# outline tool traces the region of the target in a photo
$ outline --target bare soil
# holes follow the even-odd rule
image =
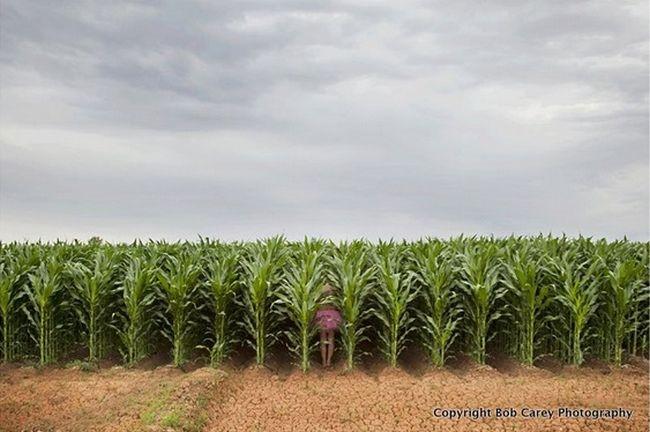
[[[383,431],[648,431],[648,362],[636,359],[631,365],[616,369],[601,365],[586,366],[579,369],[564,367],[547,359],[535,367],[525,367],[506,357],[493,359],[489,365],[479,367],[466,358],[456,359],[447,369],[435,370],[420,364],[393,370],[380,363],[367,364],[355,371],[345,372],[340,364],[330,371],[316,367],[306,375],[293,368],[228,367],[221,371],[203,367],[186,372],[167,366],[133,369],[111,367],[88,372],[79,367],[35,369],[31,367],[7,366],[0,367],[0,431]],[[543,408],[556,410],[563,406],[575,408],[622,408],[633,411],[632,419],[553,419],[495,418],[449,420],[433,417],[432,408]]]

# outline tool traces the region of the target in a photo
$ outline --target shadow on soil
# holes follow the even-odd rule
[[[563,372],[564,366],[563,362],[559,359],[551,355],[544,355],[537,358],[534,363],[534,367],[548,371],[554,374],[559,374]]]
[[[399,366],[407,373],[415,378],[419,378],[432,369],[428,358],[423,350],[416,346],[409,346],[401,354],[399,362]]]

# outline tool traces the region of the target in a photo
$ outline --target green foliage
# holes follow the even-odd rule
[[[374,283],[374,268],[368,255],[369,246],[363,241],[354,241],[349,243],[342,243],[332,256],[330,280],[334,283],[338,290],[336,300],[342,316],[341,337],[346,357],[346,364],[348,369],[353,368],[359,354],[357,345],[366,338],[365,331],[367,327],[365,321],[373,311],[366,303]]]
[[[419,316],[421,337],[423,343],[428,352],[431,363],[437,367],[441,367],[445,364],[448,350],[458,335],[457,328],[462,310],[458,293],[454,289],[457,285],[453,259],[449,249],[441,241],[434,240],[415,244],[413,251],[413,276],[420,287],[420,295],[423,300],[423,306],[417,310]]]
[[[565,313],[562,317],[567,332],[571,337],[571,362],[577,366],[583,363],[583,341],[590,335],[586,328],[588,323],[597,310],[598,304],[599,285],[603,281],[595,276],[601,269],[601,264],[598,260],[590,261],[582,259],[572,250],[555,259],[554,265],[559,285],[557,290],[556,299],[563,307]]]
[[[194,327],[196,323],[193,313],[200,311],[201,306],[196,304],[197,291],[199,287],[199,277],[201,273],[201,268],[199,264],[199,256],[196,250],[188,251],[184,250],[177,256],[165,254],[162,260],[162,266],[157,273],[159,288],[158,292],[165,304],[165,310],[158,314],[162,321],[166,324],[163,329],[163,334],[172,344],[173,365],[182,366],[187,358],[187,352]]]
[[[211,345],[209,349],[210,353],[210,362],[213,367],[220,366],[229,354],[235,340],[234,333],[234,307],[235,297],[241,285],[239,264],[241,253],[237,244],[230,246],[218,244],[207,252],[207,257],[204,264],[204,273],[207,289],[207,302],[211,307],[207,316],[207,321],[211,324],[212,332],[209,338]]]
[[[118,286],[118,292],[121,297],[121,307],[115,314],[118,320],[117,332],[122,344],[120,350],[127,365],[132,365],[146,356],[149,350],[150,336],[154,324],[151,316],[156,298],[153,287],[156,270],[153,264],[141,255],[135,254],[126,261],[125,275],[122,284]]]
[[[113,250],[99,249],[88,262],[72,262],[68,263],[67,269],[71,276],[73,289],[69,290],[73,303],[73,309],[82,327],[82,336],[85,337],[88,350],[88,362],[94,362],[98,360],[100,352],[100,343],[108,327],[112,307],[112,303],[115,299],[116,282],[114,276],[116,269],[116,260]]]
[[[404,245],[397,245],[392,242],[388,243],[380,242],[377,248],[376,262],[378,281],[378,288],[375,292],[375,299],[377,306],[375,315],[379,320],[382,326],[378,334],[382,351],[391,366],[396,368],[398,357],[406,344],[408,334],[415,329],[412,325],[415,319],[408,307],[418,293],[412,281],[412,275],[402,268],[406,265],[402,262],[407,258]]]
[[[475,360],[480,364],[484,364],[486,360],[486,344],[496,333],[489,334],[490,325],[503,315],[503,308],[498,304],[500,299],[506,294],[506,290],[499,284],[499,275],[500,267],[498,259],[498,249],[494,244],[484,242],[467,245],[462,255],[462,266],[463,277],[462,282],[464,290],[464,312],[468,315],[469,321],[466,329],[470,336],[471,344],[471,352]]]
[[[37,334],[34,338],[38,345],[39,351],[39,362],[41,366],[54,361],[57,355],[57,337],[64,324],[62,320],[58,319],[63,308],[69,305],[68,301],[62,299],[64,295],[62,281],[64,267],[63,262],[57,255],[48,258],[37,267],[29,276],[30,283],[26,292],[31,304],[31,308],[24,307],[24,311]]]
[[[517,343],[516,352],[520,360],[528,365],[532,365],[535,359],[535,350],[537,345],[537,337],[543,324],[548,318],[544,318],[544,314],[553,299],[550,293],[550,286],[544,282],[544,273],[546,269],[543,256],[535,256],[530,247],[518,247],[518,242],[508,245],[507,251],[508,255],[503,264],[505,269],[504,282],[509,291],[508,303],[512,310]]]
[[[535,237],[426,239],[413,242],[371,242],[360,240],[337,243],[310,239],[289,243],[282,236],[254,242],[224,243],[202,239],[198,242],[137,241],[131,244],[110,244],[95,238],[88,242],[0,243],[0,344],[3,362],[35,358],[42,365],[87,350],[90,364],[107,354],[119,351],[129,366],[167,347],[161,335],[170,340],[174,364],[180,365],[190,358],[194,347],[206,347],[212,366],[221,365],[242,342],[253,346],[258,364],[264,363],[269,345],[281,341],[306,371],[316,344],[314,316],[322,302],[335,304],[343,318],[337,337],[347,368],[353,368],[360,357],[377,347],[394,366],[402,350],[417,341],[426,350],[433,365],[442,366],[449,357],[469,351],[480,364],[494,351],[506,352],[531,365],[539,355],[551,354],[566,362],[581,364],[586,356],[595,356],[619,366],[631,356],[648,356],[650,347],[650,267],[648,242],[612,241],[539,235]],[[326,281],[336,289],[328,299],[321,294]]]
[[[639,312],[638,304],[648,294],[642,292],[642,282],[638,275],[642,270],[638,264],[630,258],[618,262],[613,270],[605,270],[606,283],[605,308],[608,319],[612,327],[614,359],[614,364],[620,366],[622,362],[624,338],[636,328],[634,324],[639,322],[638,316]]]
[[[250,244],[246,255],[243,260],[244,275],[243,305],[245,313],[243,320],[244,328],[253,340],[247,340],[255,350],[257,364],[261,365],[265,362],[267,346],[274,340],[268,340],[273,336],[272,327],[275,323],[269,319],[276,312],[274,305],[276,294],[281,282],[283,269],[287,256],[287,250],[284,238],[280,236]]]
[[[276,293],[281,307],[280,312],[289,318],[292,325],[286,333],[289,341],[289,349],[299,360],[301,371],[306,372],[310,366],[310,355],[317,346],[314,339],[317,329],[314,321],[316,313],[322,303],[324,278],[322,260],[325,243],[318,241],[311,241],[306,239],[299,247],[297,254],[290,260],[286,276],[281,289]]]
[[[19,318],[18,316],[21,299],[25,294],[23,287],[27,278],[26,276],[29,270],[29,262],[19,255],[7,254],[5,260],[0,263],[0,316],[2,319],[2,330],[3,342],[2,346],[3,358],[3,362],[6,363],[14,360],[17,348],[15,339],[18,328]]]

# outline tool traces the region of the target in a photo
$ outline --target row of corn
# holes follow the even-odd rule
[[[390,365],[396,366],[405,347],[421,348],[435,366],[440,366],[457,353],[466,352],[482,365],[495,350],[514,356],[527,365],[543,355],[552,355],[568,363],[581,364],[588,355],[619,366],[629,355],[648,356],[649,286],[648,243],[541,236],[501,238],[476,237],[376,243],[360,240],[336,243],[316,238],[292,243],[280,236],[252,242],[225,243],[201,238],[198,242],[110,244],[94,239],[84,243],[0,243],[0,309],[3,362],[34,359],[43,364],[78,356],[93,362],[117,352],[129,366],[159,351],[168,350],[175,366],[202,355],[217,367],[235,351],[249,345],[258,364],[263,364],[272,345],[289,350],[302,370],[307,371],[318,342],[315,314],[325,303],[336,305],[344,318],[339,330],[340,351],[349,369],[367,352],[381,353]],[[334,286],[333,292],[324,291],[325,283]]]

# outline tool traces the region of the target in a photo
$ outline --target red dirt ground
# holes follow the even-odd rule
[[[0,367],[0,431],[329,431],[647,431],[649,395],[647,361],[615,370],[595,363],[577,370],[548,363],[541,368],[526,368],[509,359],[499,359],[490,366],[479,367],[464,359],[443,370],[425,368],[389,369],[377,364],[347,373],[339,368],[327,371],[317,368],[305,375],[294,369],[275,372],[265,368],[248,367],[244,369],[228,368],[224,371],[201,368],[186,373],[170,367],[159,367],[152,370],[113,368],[85,373],[77,368],[50,368],[39,370],[29,367]],[[623,408],[634,411],[631,419],[516,419],[446,420],[432,416],[432,408],[524,407],[556,409],[563,406],[578,408]]]

